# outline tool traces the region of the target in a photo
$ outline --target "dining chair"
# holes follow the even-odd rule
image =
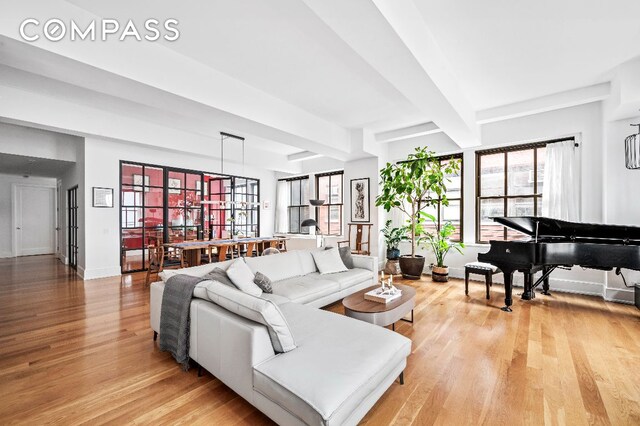
[[[165,258],[165,250],[163,245],[149,245],[147,248],[149,262],[145,279],[145,287],[149,286],[151,274],[155,273],[157,275],[165,269],[176,269],[185,267],[182,251],[178,249],[180,252],[179,258],[167,256]]]
[[[340,247],[344,244],[351,248],[351,254],[370,255],[371,227],[374,226],[370,223],[348,223],[348,240],[338,241],[338,247]],[[355,236],[353,233],[352,228],[355,228]],[[353,242],[352,241],[352,235],[354,235]],[[364,237],[366,232],[366,238]]]

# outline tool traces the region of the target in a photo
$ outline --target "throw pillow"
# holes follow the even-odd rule
[[[344,264],[348,269],[352,269],[354,268],[354,264],[352,255],[350,247],[342,247],[340,248],[339,249],[339,253],[342,260]]]
[[[254,296],[213,281],[206,281],[206,287],[208,299],[219,306],[233,313],[266,326],[268,331],[273,348],[276,353],[281,353],[290,351],[296,348],[295,342],[289,326],[284,316],[279,308],[273,301]]]
[[[229,278],[238,289],[246,293],[259,297],[262,293],[262,289],[253,282],[254,278],[254,275],[243,259],[238,259],[230,265],[226,272]]]
[[[220,268],[215,268],[213,271],[203,276],[203,278],[214,281],[216,281],[234,288],[237,288],[228,276],[227,272]]]
[[[329,274],[333,273],[344,272],[348,270],[341,258],[339,252],[337,248],[327,249],[329,250],[319,251],[313,251],[312,253],[320,274]]]
[[[352,269],[354,268],[354,264],[352,255],[350,247],[341,247],[338,249],[341,258],[344,264],[348,269]],[[324,250],[329,250],[333,248],[332,246],[327,246]]]
[[[270,279],[265,275],[260,272],[256,272],[255,277],[253,282],[257,285],[266,293],[272,293],[272,283]]]

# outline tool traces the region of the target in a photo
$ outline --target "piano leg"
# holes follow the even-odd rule
[[[545,295],[551,295],[549,291],[549,278],[548,269],[546,266],[543,270],[543,275],[546,275],[543,282],[543,289],[542,294]]]
[[[513,271],[508,271],[503,269],[504,280],[505,290],[505,306],[501,310],[508,312],[512,312],[512,309],[510,307],[512,304],[512,287]]]
[[[532,289],[533,281],[533,276],[532,272],[524,271],[524,291],[522,295],[522,299],[525,300],[529,300],[534,299],[535,295]]]

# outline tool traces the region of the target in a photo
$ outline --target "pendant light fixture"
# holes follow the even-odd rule
[[[224,148],[225,140],[230,138],[241,141],[242,145],[242,173],[245,174],[245,138],[240,136],[224,132],[220,132],[221,140],[220,163],[220,173],[224,176],[224,165],[225,161],[224,152]],[[237,202],[232,200],[227,201],[217,200],[202,200],[200,204],[218,205],[221,208],[225,208],[238,205],[242,208],[260,206],[260,202],[253,202],[241,201]]]
[[[640,124],[631,124],[632,128],[634,126],[638,126],[638,133],[628,136],[625,140],[625,164],[627,169],[640,169]]]

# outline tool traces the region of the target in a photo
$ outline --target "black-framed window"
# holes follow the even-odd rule
[[[343,170],[342,171],[327,173],[316,175],[316,197],[326,202],[321,206],[316,207],[316,221],[323,235],[341,235],[343,226],[342,218],[343,214]]]
[[[574,142],[574,138],[561,139],[480,151],[476,152],[476,242],[485,244],[491,240],[516,240],[529,238],[520,232],[511,230],[494,222],[490,217],[517,216],[540,216],[542,208],[542,190],[543,186],[546,151],[546,144],[570,140]]]
[[[287,208],[289,228],[289,233],[297,234],[303,232],[303,231],[300,225],[304,220],[309,218],[309,176],[304,176],[300,177],[286,179],[289,193],[289,203]]]
[[[120,161],[121,193],[120,201],[121,215],[121,259],[122,273],[145,270],[149,245],[203,238],[229,238],[234,235],[259,236],[260,216],[259,179],[211,173],[126,161]]]
[[[436,218],[438,226],[450,221],[456,228],[455,232],[451,237],[451,241],[462,241],[464,229],[463,200],[463,169],[463,153],[443,156],[436,158],[443,166],[452,160],[460,162],[460,171],[446,176],[449,181],[445,183],[447,189],[445,194],[449,204],[448,206],[443,205],[440,199],[435,200],[436,204],[432,206],[425,208],[425,212],[431,214]],[[425,228],[430,231],[435,231],[435,225],[427,222]]]

